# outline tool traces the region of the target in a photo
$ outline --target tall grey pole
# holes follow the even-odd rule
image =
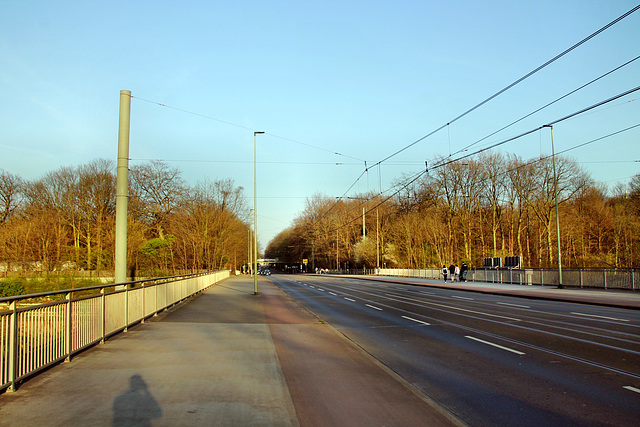
[[[256,137],[257,134],[265,134],[261,131],[256,131],[258,132],[254,132],[254,249],[254,295],[258,295],[257,277],[258,267],[257,263],[258,253],[257,245],[258,247],[257,236],[257,172]]]
[[[339,274],[340,265],[339,264],[339,232],[337,228],[336,231],[336,273]]]
[[[120,97],[119,127],[118,142],[118,146],[116,194],[116,225],[115,248],[115,283],[122,283],[127,281],[127,227],[128,205],[128,167],[129,145],[131,93],[129,90],[120,90]]]
[[[376,259],[376,267],[379,271],[380,265],[379,258],[379,217],[378,208],[376,208]]]
[[[557,240],[558,262],[558,288],[563,288],[562,272],[561,251],[561,240],[560,233],[559,212],[558,199],[557,180],[558,182],[557,176],[556,165],[555,152],[553,130],[553,125],[546,125],[546,127],[549,127],[551,131],[552,153],[553,164],[554,182],[554,197],[555,201],[556,221]]]

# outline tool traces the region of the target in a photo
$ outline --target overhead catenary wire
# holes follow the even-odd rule
[[[492,95],[441,126],[415,141],[381,160],[372,166],[385,162],[429,137],[481,107],[502,94],[538,72],[577,48],[633,13],[640,9],[640,4],[629,11],[615,19],[554,57]]]
[[[162,103],[130,95],[131,98],[157,105],[166,108],[214,121],[254,132],[255,129],[242,125],[237,124],[229,121],[223,120],[207,115],[184,109],[172,106]],[[336,151],[306,143],[267,132],[264,132],[274,138],[280,139],[319,150],[355,160],[363,160],[356,157],[346,155]]]
[[[468,145],[452,154],[455,155],[465,151],[483,141],[514,125],[531,116],[583,89],[609,75],[617,71],[639,59],[640,59],[640,55],[634,58],[588,82],[554,100],[516,120],[508,124],[484,137]]]
[[[253,164],[253,161],[243,160],[227,160],[195,159],[174,159],[152,158],[130,158],[129,161],[152,161],[173,162],[196,163],[222,163],[245,164]],[[308,165],[331,166],[360,166],[362,163],[348,162],[309,162],[287,161],[257,161],[258,164],[274,164],[281,165],[279,164],[292,165]],[[416,165],[423,162],[414,162],[406,161],[404,162],[395,162],[394,165]]]
[[[637,6],[605,25],[573,45],[536,68],[487,98],[446,123],[442,125],[420,138],[398,150],[374,164],[370,167],[378,166],[435,134],[474,111],[496,98],[502,94],[543,69],[598,35],[630,15],[640,9],[640,5]],[[363,177],[362,173],[349,188],[348,192]],[[335,203],[327,213],[328,214],[335,207]]]
[[[491,149],[524,137],[542,129],[569,119],[630,94],[640,90],[640,86],[628,90],[570,114],[564,116],[549,123],[524,132],[518,135],[496,143],[476,151],[454,159],[448,157],[439,163],[429,168],[419,172],[417,176],[413,177],[401,184],[399,189],[391,195],[365,212],[368,213],[387,201],[409,185],[425,174],[430,170],[434,170],[476,155]],[[560,154],[601,140],[630,130],[639,127],[640,123],[584,143],[566,150],[556,153]],[[317,224],[329,214],[341,199],[345,198],[346,192],[327,212],[314,222],[313,227]],[[333,232],[357,220],[359,215],[352,220],[345,223],[328,232]],[[541,158],[529,163],[535,163],[545,159]],[[361,204],[354,209],[360,208]]]
[[[513,141],[535,132],[545,127],[549,127],[569,119],[618,99],[640,90],[640,86],[636,87],[604,100],[592,105],[560,118],[552,121],[546,124],[524,132],[518,135],[496,143],[483,148],[455,159],[448,158],[440,163],[433,166],[432,168],[443,166],[472,156]]]
[[[397,190],[390,195],[371,207],[365,211],[365,214],[369,214],[395,196],[401,191],[407,188],[423,176],[429,172],[425,170],[417,173],[398,186],[396,186]],[[626,128],[603,136],[569,148],[560,152],[556,153],[556,155],[564,153],[605,139],[630,130],[640,127],[640,123]],[[552,156],[544,156],[503,172],[502,175],[504,175],[519,168],[525,167],[546,160]],[[361,219],[359,212],[353,219],[345,222],[340,225],[325,232],[322,234],[330,234]],[[359,211],[359,208],[366,203],[362,202],[349,211]],[[436,166],[432,169],[443,167],[460,159]],[[354,198],[354,200],[361,200],[361,198]],[[636,160],[632,162],[640,162],[640,161]]]
[[[555,153],[556,156],[582,147],[617,135],[631,130],[640,127],[640,123],[628,127],[591,140],[568,148],[564,150]],[[553,157],[553,155],[548,155],[546,156],[541,156],[538,158],[534,159],[510,169],[505,170],[503,173],[497,175],[498,177],[506,175],[510,172],[514,171],[520,168],[526,167],[543,161]],[[638,160],[631,160],[629,161],[617,161],[620,162],[638,162]],[[599,162],[602,163],[611,163],[609,162]]]

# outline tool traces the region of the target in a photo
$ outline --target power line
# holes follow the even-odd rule
[[[556,124],[574,117],[578,115],[596,108],[603,105],[640,90],[640,85],[634,88],[587,107],[558,119],[557,119],[546,124],[522,133],[518,135],[496,143],[471,153],[455,159],[445,161],[444,160],[440,163],[433,166],[432,169],[434,169],[472,156],[491,149],[505,144],[535,132],[545,127],[549,127]]]
[[[255,129],[206,115],[188,110],[172,106],[155,101],[149,100],[131,95],[129,97],[136,99],[170,109],[214,121],[228,125],[251,131],[255,131]],[[295,143],[301,145],[327,152],[340,156],[357,160],[361,160],[361,159],[343,154],[338,152],[292,139],[265,132],[272,137]]]
[[[492,133],[457,151],[453,155],[463,152],[477,144],[506,129],[535,114],[548,107],[577,92],[609,75],[639,59],[640,59],[640,55],[598,77],[586,83],[562,96],[531,112],[524,116],[493,132]]]
[[[478,154],[489,149],[523,137],[544,128],[546,126],[541,126],[504,141],[495,144],[490,147],[481,149],[475,152],[456,159],[451,159],[432,166],[431,170],[440,168]],[[640,123],[626,128],[603,136],[569,148],[555,154],[557,155],[562,154],[573,150],[605,139],[636,128],[640,127]],[[428,170],[424,170],[411,177],[399,186],[401,187],[391,195],[365,212],[369,213],[393,197],[428,172]],[[612,101],[624,95],[640,89],[640,86],[632,90],[624,92],[592,106],[553,122],[554,124],[574,116],[580,113]],[[546,156],[526,163],[515,168],[506,171],[501,174],[504,175],[513,170],[543,161],[552,156]],[[335,205],[313,224],[313,227],[329,214]],[[339,226],[338,229],[350,224],[359,219],[359,214],[354,219]],[[364,204],[362,203],[350,210],[351,212]],[[394,187],[385,191],[389,191]]]
[[[229,160],[220,160],[198,159],[175,159],[141,158],[130,158],[131,161],[153,161],[174,162],[197,163],[219,163],[242,164],[253,164],[253,161]],[[257,161],[258,164],[277,164],[300,165],[321,165],[325,166],[329,165],[334,166],[347,166],[360,165],[360,163],[348,162],[303,162],[281,161]],[[408,162],[404,164],[410,164]]]
[[[603,136],[581,144],[577,145],[556,153],[556,155],[562,154],[573,150],[605,139],[638,127],[640,126],[640,124],[637,124],[626,128]],[[509,172],[517,169],[523,167],[537,163],[541,162],[552,157],[552,155],[548,155],[539,158],[528,162],[515,168],[505,171],[504,175]],[[632,162],[638,162],[637,161],[630,161]],[[606,163],[605,161],[601,163]]]
[[[538,131],[543,128],[556,124],[603,105],[640,90],[640,86],[638,86],[592,105],[541,126],[535,128],[522,133],[518,135],[496,143],[489,146],[455,159],[447,158],[449,160],[444,160],[431,167],[431,169],[436,169],[470,157],[513,141]],[[367,171],[366,168],[356,180],[342,196],[322,215],[313,223],[312,228],[314,227],[332,211]],[[405,184],[396,192],[391,196],[384,200],[383,203],[388,200],[404,188],[410,184]],[[629,130],[638,126],[638,125],[608,135],[611,136]],[[419,173],[418,177],[428,172],[428,168],[426,170]],[[351,224],[352,220],[344,225]],[[416,178],[409,182],[415,182]],[[595,140],[584,144],[595,142]],[[380,206],[379,203],[376,207]]]
[[[632,9],[599,29],[538,67],[494,94],[484,100],[448,122],[444,124],[420,138],[374,164],[370,167],[378,166],[422,141],[428,138],[484,105],[546,67],[569,53],[623,19],[640,9],[640,4]],[[363,177],[362,173],[349,188],[347,192]],[[329,209],[328,213],[336,206],[334,205]],[[518,138],[526,134],[522,134],[515,138]],[[634,62],[636,58],[629,62]],[[624,64],[619,68],[628,64]],[[368,170],[365,167],[365,172]]]
[[[199,159],[172,159],[150,158],[129,158],[130,161],[152,161],[173,162],[196,163],[221,163],[244,164],[253,164],[253,161],[237,160],[221,160]],[[360,166],[362,162],[305,162],[283,161],[257,161],[258,164],[278,164],[301,165],[341,166]],[[416,161],[398,161],[389,163],[390,165],[399,166],[409,166],[421,164],[424,162]]]
[[[474,111],[497,97],[533,75],[572,51],[631,14],[640,9],[640,4],[596,31],[564,51],[502,89],[466,111],[447,123],[443,125],[419,139],[388,156],[374,165],[380,164],[413,146]]]

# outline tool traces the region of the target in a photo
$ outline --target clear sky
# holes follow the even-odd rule
[[[183,170],[188,183],[229,177],[245,189],[251,205],[253,198],[253,130],[267,132],[258,136],[258,230],[263,247],[304,208],[305,198],[317,193],[332,197],[342,196],[364,169],[435,130],[636,6],[636,1],[619,0],[481,1],[434,1],[430,0],[358,1],[64,1],[0,0],[0,168],[33,180],[61,166],[76,166],[101,157],[116,160],[119,92],[124,89],[132,91],[130,149],[131,165],[157,158]],[[640,55],[640,10],[480,108],[365,174],[349,193],[385,190],[403,174],[421,171],[425,160],[453,153]],[[640,85],[640,59],[471,148],[469,152],[542,125]],[[640,127],[568,152],[598,181],[612,186],[640,172]],[[556,151],[561,151],[640,123],[639,91],[591,112],[554,126]],[[548,129],[502,146],[500,150],[530,158],[551,152]]]

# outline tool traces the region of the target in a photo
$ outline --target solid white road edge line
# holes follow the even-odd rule
[[[582,313],[576,312],[571,312],[571,314],[582,316],[598,318],[610,320],[622,321],[626,322],[630,321],[627,319],[622,319],[610,317],[595,315]]]
[[[465,336],[465,339],[466,338],[492,346],[498,348],[514,353],[520,355],[524,355],[525,353],[506,347],[493,343],[483,340],[470,336]]]

